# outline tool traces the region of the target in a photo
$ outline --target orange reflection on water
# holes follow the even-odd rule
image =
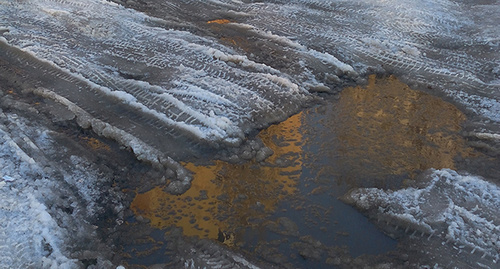
[[[219,24],[227,24],[232,22],[226,19],[217,19],[215,20],[207,21],[207,24],[214,24],[212,23]]]
[[[297,114],[286,121],[262,131],[259,135],[265,145],[273,150],[274,154],[266,160],[266,164],[251,162],[244,164],[232,164],[216,160],[214,165],[198,165],[191,163],[184,164],[186,168],[194,172],[194,177],[191,188],[184,194],[176,196],[163,191],[163,187],[157,187],[145,193],[137,194],[130,208],[138,215],[150,219],[153,227],[163,228],[173,226],[182,227],[185,235],[217,239],[229,245],[233,244],[236,230],[240,227],[246,227],[250,225],[251,219],[260,219],[271,213],[276,207],[280,200],[296,191],[297,180],[300,176],[302,163],[300,155],[302,136],[298,130],[302,120],[302,114]]]
[[[355,87],[347,88],[341,92],[340,99],[327,113],[322,123],[326,128],[323,147],[335,148],[337,163],[334,173],[350,179],[367,178],[383,178],[388,175],[408,174],[412,176],[415,171],[424,170],[430,168],[455,168],[455,158],[460,155],[464,157],[471,156],[472,150],[466,146],[465,140],[459,135],[461,125],[466,119],[464,114],[451,104],[440,99],[420,91],[413,90],[393,76],[385,78],[378,78],[370,75],[368,85],[364,87]]]

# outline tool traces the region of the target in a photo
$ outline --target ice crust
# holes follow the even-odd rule
[[[354,205],[374,218],[386,220],[394,225],[398,225],[404,229],[408,227],[412,230],[429,236],[436,236],[445,242],[454,244],[459,248],[467,247],[468,251],[474,252],[479,251],[482,256],[496,264],[500,258],[500,187],[479,177],[466,174],[460,174],[452,170],[445,169],[430,171],[427,179],[416,186],[395,191],[372,188],[357,189],[352,191],[343,198],[347,202]]]

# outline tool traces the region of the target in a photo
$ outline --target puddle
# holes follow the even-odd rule
[[[302,114],[298,114],[278,125],[274,125],[258,134],[265,144],[274,151],[273,156],[269,157],[266,164],[262,165],[252,162],[242,165],[232,164],[216,160],[213,165],[199,166],[192,163],[183,164],[188,169],[194,172],[192,186],[186,193],[176,196],[164,191],[161,185],[150,191],[137,195],[132,203],[131,208],[135,213],[151,220],[151,225],[157,228],[164,228],[174,225],[183,228],[184,234],[190,236],[195,235],[205,238],[216,239],[228,245],[234,245],[235,228],[249,226],[252,219],[259,219],[264,218],[275,211],[279,202],[297,191],[296,186],[301,172],[302,162],[300,158],[301,149],[300,145],[301,135],[298,129],[301,124]]]
[[[368,86],[347,88],[340,95],[339,99],[298,114],[281,123],[260,132],[259,137],[275,153],[263,163],[249,162],[242,165],[231,164],[215,160],[209,165],[183,164],[195,174],[192,186],[185,194],[176,196],[163,191],[163,186],[138,194],[130,207],[136,215],[150,220],[150,226],[161,230],[174,226],[182,228],[184,235],[217,240],[231,247],[241,249],[269,262],[295,267],[329,268],[334,265],[342,265],[338,257],[356,257],[363,254],[377,255],[395,249],[397,242],[386,236],[354,209],[336,199],[354,187],[400,188],[404,180],[411,180],[422,171],[429,168],[455,168],[455,158],[470,158],[475,156],[459,133],[466,116],[452,105],[425,93],[413,90],[393,77],[379,78],[370,76]]]

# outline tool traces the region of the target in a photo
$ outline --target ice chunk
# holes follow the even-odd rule
[[[354,71],[353,67],[343,62],[342,62],[332,55],[328,53],[323,52],[319,52],[311,49],[307,52],[311,55],[322,61],[329,63],[338,68],[345,73],[347,73],[355,76],[358,72]]]
[[[15,178],[12,177],[7,175],[5,175],[1,178],[6,182],[11,182],[15,181]]]
[[[421,54],[419,50],[417,48],[406,45],[401,49],[401,50],[406,53],[412,56],[416,56],[415,57],[420,55]]]

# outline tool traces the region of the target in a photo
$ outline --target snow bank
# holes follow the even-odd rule
[[[412,229],[429,236],[437,236],[445,242],[453,243],[459,248],[467,247],[472,253],[477,251],[483,253],[482,257],[497,263],[500,258],[500,187],[479,177],[465,174],[461,174],[449,169],[432,170],[426,181],[418,182],[418,186],[394,191],[386,191],[374,188],[358,189],[352,191],[341,199],[368,213],[375,218],[387,220],[393,224]]]
[[[483,96],[472,94],[462,90],[454,90],[447,89],[445,92],[460,102],[460,103],[465,104],[468,106],[467,108],[475,112],[475,113],[495,122],[500,122],[500,101],[498,98]]]
[[[96,232],[97,227],[91,224],[109,209],[119,216],[124,194],[109,188],[112,179],[108,167],[102,164],[91,163],[88,158],[88,152],[79,145],[70,145],[65,135],[50,130],[50,121],[43,114],[19,100],[12,100],[9,95],[4,95],[0,105],[0,268],[83,268],[82,260],[96,260],[95,268],[111,268],[110,255],[111,250],[103,244]],[[2,111],[4,107],[10,108]]]
[[[499,1],[405,0],[389,0],[385,1],[369,0],[340,1],[292,0],[269,3],[263,2],[250,4],[241,10],[254,15],[242,21],[241,25],[253,31],[257,29],[271,40],[298,51],[308,51],[310,55],[319,59],[329,59],[331,64],[342,70],[350,72],[350,66],[358,73],[385,72],[405,77],[405,82],[416,83],[424,89],[444,92],[467,109],[496,122],[500,120],[498,105],[499,80],[498,63],[500,59],[498,38],[500,30],[495,19],[500,7]],[[293,41],[276,35],[271,32],[293,37]]]

